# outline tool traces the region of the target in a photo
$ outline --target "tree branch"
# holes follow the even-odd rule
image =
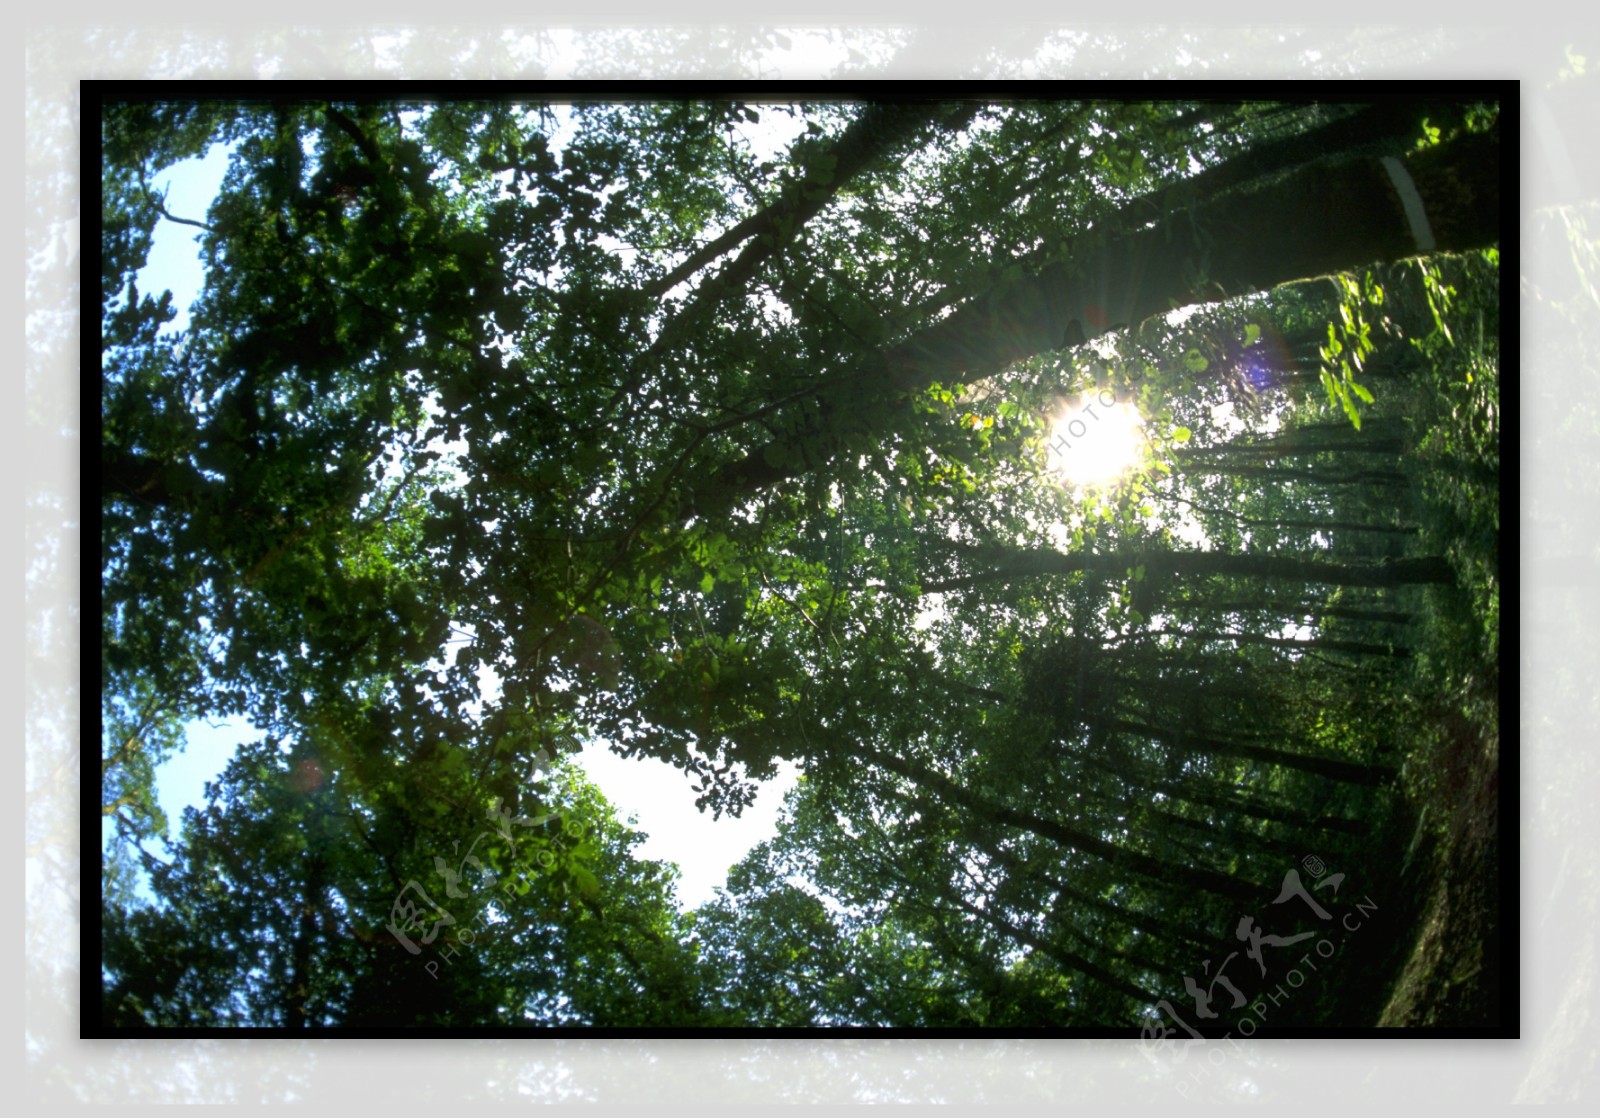
[[[745,241],[764,234],[776,234],[769,243],[750,247],[713,283],[724,287],[748,275],[836,196],[839,190],[872,161],[886,153],[929,122],[953,130],[964,127],[978,109],[978,102],[961,103],[952,113],[944,104],[907,105],[890,103],[871,103],[822,154],[834,157],[830,172],[821,171],[815,157],[783,186],[776,200],[743,220],[695,252],[667,274],[640,289],[647,298],[657,298]]]
[[[860,365],[859,380],[907,398],[934,383],[963,384],[999,374],[1023,359],[1085,340],[1085,322],[1134,323],[1188,303],[1213,302],[1302,278],[1415,255],[1419,247],[1387,165],[1372,157],[1313,162],[1253,189],[1228,192],[1125,235],[1097,229],[1057,245],[1058,261],[1033,268]],[[1499,239],[1499,152],[1497,132],[1469,135],[1410,155],[1402,168],[1424,203],[1437,251],[1460,251],[1494,245]],[[779,455],[780,467],[767,456],[771,444],[753,449],[718,472],[715,487],[731,498],[770,486],[802,472],[789,455]],[[819,418],[793,438],[796,442],[825,432],[828,414],[851,403],[847,393],[818,401]],[[1027,254],[1017,262],[1030,265],[1040,254]]]

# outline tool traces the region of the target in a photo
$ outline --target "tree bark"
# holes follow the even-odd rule
[[[993,376],[1029,356],[1067,347],[1120,324],[1132,324],[1182,306],[1266,290],[1286,282],[1438,251],[1462,251],[1490,247],[1499,241],[1499,155],[1497,130],[1411,153],[1401,164],[1363,157],[1310,163],[1278,178],[1173,213],[1151,227],[1117,235],[1092,230],[1059,246],[1060,262],[1032,269],[883,352],[860,376],[863,389],[821,395],[817,415],[797,436],[757,448],[718,471],[712,491],[730,500],[766,488],[831,458],[835,449],[827,436],[831,414],[884,395],[902,397],[935,384],[965,383]],[[1397,175],[1420,200],[1426,230],[1408,217]]]
[[[986,378],[1033,354],[1063,347],[1071,323],[1077,320],[1086,338],[1098,332],[1095,322],[1131,324],[1188,304],[1236,297],[1300,279],[1435,251],[1462,251],[1492,246],[1499,238],[1499,166],[1497,133],[1471,135],[1409,156],[1403,163],[1422,204],[1434,244],[1424,249],[1406,214],[1400,194],[1381,160],[1369,158],[1314,162],[1255,189],[1232,192],[1172,215],[1154,228],[1110,238],[1089,234],[1066,245],[1063,259],[1000,289],[893,348],[886,357],[894,385],[902,390]],[[1105,314],[1086,313],[1097,305]]]

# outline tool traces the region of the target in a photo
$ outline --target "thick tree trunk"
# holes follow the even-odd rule
[[[1033,269],[887,350],[873,369],[861,369],[862,387],[819,397],[818,416],[798,436],[756,449],[720,470],[713,490],[733,500],[798,474],[831,458],[835,449],[827,431],[833,413],[871,400],[914,393],[934,383],[965,383],[995,375],[1027,357],[1085,341],[1096,334],[1183,306],[1265,290],[1286,282],[1436,251],[1462,251],[1492,246],[1499,241],[1499,133],[1470,135],[1408,155],[1404,160],[1361,158],[1315,162],[1253,188],[1229,192],[1130,233],[1091,232],[1059,246],[1061,262]]]
[[[1033,354],[1063,347],[1075,321],[1085,338],[1196,302],[1209,302],[1268,289],[1286,282],[1434,251],[1461,251],[1493,246],[1499,239],[1499,166],[1497,133],[1468,136],[1406,157],[1403,173],[1420,200],[1426,231],[1408,218],[1403,193],[1386,163],[1370,158],[1314,162],[1256,189],[1230,193],[1171,215],[1155,227],[1112,239],[1089,235],[1066,246],[1066,259],[999,289],[978,305],[966,307],[889,351],[887,363],[897,388],[905,390],[988,377]]]

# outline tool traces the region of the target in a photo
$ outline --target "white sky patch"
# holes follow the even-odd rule
[[[1221,437],[1221,441],[1227,441],[1245,429],[1246,424],[1237,414],[1233,402],[1229,400],[1211,407],[1210,412],[1212,422]]]
[[[824,29],[782,30],[774,36],[777,50],[763,55],[760,64],[764,77],[783,78],[793,76],[812,76],[830,73],[842,66],[849,60],[850,46],[840,38],[838,32]]]
[[[1064,522],[1053,523],[1046,527],[1046,535],[1051,545],[1058,551],[1066,552],[1072,549],[1072,530],[1081,523],[1082,517],[1076,518],[1077,524]]]
[[[776,834],[778,815],[785,797],[799,777],[795,765],[782,761],[777,777],[761,786],[756,799],[737,819],[724,815],[717,820],[695,808],[695,793],[686,774],[663,761],[645,758],[624,759],[601,742],[586,743],[578,758],[585,773],[603,789],[621,818],[632,821],[647,838],[635,852],[639,857],[677,863],[683,875],[676,888],[680,905],[687,910],[709,902],[726,882],[727,870],[756,844]],[[684,852],[698,852],[702,857],[685,859]]]
[[[1180,541],[1198,551],[1211,551],[1211,543],[1205,529],[1198,519],[1190,515],[1185,515],[1172,522],[1163,522],[1176,540]]]
[[[161,328],[163,333],[188,329],[190,303],[199,296],[205,279],[197,244],[205,232],[160,218],[155,226],[151,250],[145,265],[138,271],[136,280],[141,294],[158,298],[163,291],[172,290],[176,318]],[[203,222],[227,171],[232,145],[214,144],[203,157],[183,161],[160,173],[149,185],[158,193],[166,196],[165,207],[174,216]]]

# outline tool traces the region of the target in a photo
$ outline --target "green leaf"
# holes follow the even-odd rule
[[[573,864],[571,868],[572,877],[577,885],[581,896],[592,900],[600,894],[600,883],[597,877],[589,870],[580,864]]]
[[[1361,426],[1359,410],[1348,393],[1340,392],[1339,400],[1345,413],[1358,432]]]
[[[1196,349],[1190,349],[1184,357],[1185,366],[1192,372],[1202,372],[1208,368],[1209,362],[1207,358]]]
[[[703,593],[709,594],[713,589],[715,585],[715,579],[710,573],[706,573],[703,577],[700,583],[700,588]]]
[[[1262,329],[1254,323],[1250,323],[1245,325],[1244,338],[1244,345],[1247,347],[1252,345],[1262,336]]]
[[[1183,426],[1175,426],[1172,431],[1172,439],[1178,443],[1187,443],[1192,437],[1192,430]]]

